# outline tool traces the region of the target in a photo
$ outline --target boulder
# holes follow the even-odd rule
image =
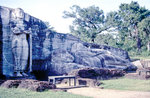
[[[53,84],[49,84],[48,82],[44,81],[30,80],[25,80],[20,83],[22,84],[19,84],[18,88],[23,88],[28,89],[34,91],[38,91],[39,92],[49,89],[54,89],[57,87]]]
[[[33,80],[29,79],[31,80],[27,79],[25,80],[9,80],[5,81],[2,85],[1,83],[1,87],[10,88],[22,88],[34,91],[38,91],[39,92],[49,89],[54,89],[57,87],[53,84],[49,84],[48,82],[44,81]]]
[[[6,81],[4,80],[0,80],[0,85],[4,83]]]
[[[80,69],[74,70],[68,74],[70,75],[74,75],[79,78],[84,78],[95,79],[99,78],[100,79],[107,79],[121,77],[125,75],[125,71],[117,69],[113,69],[103,68],[84,68]]]
[[[83,85],[93,87],[99,86],[101,83],[98,81],[93,79],[89,79],[85,78],[87,79],[83,78],[79,78],[77,79],[78,85]]]
[[[21,82],[21,80],[9,80],[5,81],[5,82],[1,84],[1,87],[8,88],[17,88]]]

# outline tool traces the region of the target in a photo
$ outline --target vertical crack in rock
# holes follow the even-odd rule
[[[3,47],[2,42],[3,44],[2,39],[3,34],[2,29],[2,25],[1,12],[1,6],[0,8],[0,74],[2,74],[2,60],[3,62],[2,57],[2,53],[3,49],[2,51],[3,48],[2,45]]]

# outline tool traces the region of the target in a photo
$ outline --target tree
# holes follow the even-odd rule
[[[121,26],[120,32],[127,31],[124,33],[128,33],[127,36],[129,37],[133,37],[136,41],[137,46],[136,47],[138,48],[138,52],[141,48],[141,41],[142,41],[140,37],[140,32],[138,30],[138,24],[144,19],[150,15],[150,11],[144,8],[145,7],[140,7],[140,6],[137,2],[133,2],[133,1],[129,4],[125,4],[125,3],[120,5],[118,14],[120,15],[122,23]]]
[[[118,13],[119,12],[113,11],[111,12],[109,12],[106,16],[105,22],[104,25],[106,29],[107,27],[107,31],[111,32],[114,31],[118,31],[120,27],[122,20],[121,22],[121,18]],[[110,29],[112,30],[109,30]]]
[[[129,50],[133,50],[131,49],[135,50],[135,46],[139,52],[140,51],[144,40],[141,37],[141,30],[139,30],[139,25],[143,19],[147,18],[150,14],[150,11],[143,7],[139,7],[141,6],[136,2],[133,2],[133,1],[129,4],[124,3],[119,6],[119,9],[117,13],[116,11],[108,13],[106,19],[105,24],[107,25],[104,25],[110,28],[114,28],[114,30],[116,30],[119,34],[119,39],[118,44],[117,42],[119,48],[122,47],[124,49]],[[135,43],[136,41],[136,45]]]
[[[70,27],[71,32],[74,36],[75,35],[85,41],[98,43],[99,44],[103,44],[107,45],[116,46],[119,48],[125,49],[125,50],[140,54],[141,54],[141,50],[143,51],[147,49],[148,50],[150,50],[150,25],[150,10],[149,10],[144,7],[142,7],[136,2],[133,1],[129,4],[124,3],[119,6],[119,10],[110,12],[106,15],[106,19],[104,16],[103,9],[102,11],[99,7],[91,6],[86,8],[82,8],[76,5],[75,5],[71,7],[71,11],[65,11],[64,14],[64,18],[71,18],[73,19],[73,23]],[[115,38],[112,36],[112,32],[118,32],[117,39],[113,39]],[[106,31],[110,33],[108,34],[102,34],[103,31]]]
[[[54,27],[51,26],[49,22],[44,22],[47,28],[48,29],[54,31]]]
[[[115,38],[116,36],[115,37],[112,35],[108,33],[106,34],[98,34],[96,38],[95,39],[95,43],[102,45],[106,45],[116,47],[117,38]]]
[[[147,46],[147,50],[150,51],[150,17],[148,17],[144,19],[138,24],[138,28],[140,32],[140,37],[142,40],[144,46]]]
[[[85,8],[80,8],[79,6],[75,5],[71,7],[72,12],[65,11],[64,14],[64,18],[73,18],[73,23],[70,27],[71,33],[76,36],[80,38],[85,41],[91,42],[95,42],[94,41],[97,35],[98,34],[105,30],[107,28],[104,28],[104,15],[103,10],[99,9],[99,7],[92,6]]]

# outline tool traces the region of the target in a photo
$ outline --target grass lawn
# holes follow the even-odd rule
[[[134,59],[150,59],[150,56],[145,56],[147,57],[142,56],[144,57],[140,56],[136,56],[132,57],[132,56],[129,58]]]
[[[104,83],[104,84],[100,86],[105,88],[103,89],[111,89],[124,90],[139,91],[149,91],[150,93],[150,80],[142,80],[134,79],[120,78],[121,79],[108,80],[100,81]]]
[[[90,98],[88,97],[81,96],[79,95],[75,95],[70,93],[64,92],[58,91],[60,92],[49,91],[51,90],[43,92],[38,92],[30,91],[25,89],[11,88],[12,89],[2,88],[0,86],[0,98]]]

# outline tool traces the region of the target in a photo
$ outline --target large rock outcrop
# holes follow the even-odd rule
[[[136,68],[130,61],[130,59],[127,52],[121,49],[119,49],[108,46],[99,45],[87,43],[83,42],[79,39],[70,34],[63,34],[51,31],[52,30],[47,30],[47,28],[43,21],[31,16],[23,11],[22,9],[13,9],[5,7],[0,7],[0,60],[0,73],[7,76],[13,76],[14,68],[15,63],[14,58],[12,51],[12,44],[13,34],[12,27],[13,29],[15,25],[19,28],[24,27],[23,32],[29,32],[29,28],[30,30],[30,35],[32,36],[27,36],[27,40],[29,44],[29,55],[27,64],[28,66],[26,71],[35,72],[46,72],[48,76],[49,75],[58,74],[64,74],[69,72],[75,69],[82,68],[88,68],[86,67],[95,68],[100,68],[104,67],[109,68],[115,68],[127,70],[136,70]]]
[[[135,70],[136,68],[130,61],[130,59],[127,52],[117,48],[109,47],[110,51],[107,49],[101,48],[103,46],[98,45],[100,48],[91,47],[87,47],[84,42],[73,36],[68,34],[62,34],[50,32],[52,33],[49,33],[53,35],[54,36],[48,39],[51,40],[51,44],[50,45],[50,41],[48,46],[51,46],[51,49],[48,49],[47,45],[46,45],[42,48],[47,52],[43,52],[47,57],[51,57],[51,61],[50,70],[51,70],[58,74],[67,73],[74,69],[91,67],[92,68],[103,68],[101,67],[110,68],[115,68],[127,70]],[[47,39],[46,39],[43,44],[47,44],[48,44]],[[120,52],[121,53],[116,53],[116,51]],[[49,53],[49,56],[48,55],[47,53]],[[104,46],[107,47],[109,46]],[[50,50],[52,49],[52,51]],[[128,59],[127,57],[128,55]],[[118,51],[119,50],[121,51]]]

